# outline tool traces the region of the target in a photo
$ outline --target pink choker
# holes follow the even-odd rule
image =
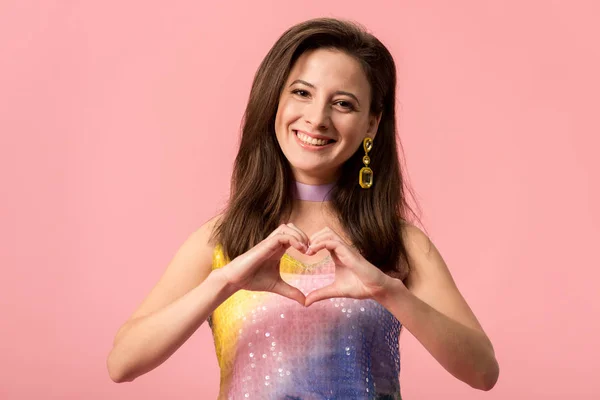
[[[306,184],[295,181],[295,198],[299,200],[319,202],[324,201],[329,201],[331,192],[335,185],[335,183],[316,185]]]

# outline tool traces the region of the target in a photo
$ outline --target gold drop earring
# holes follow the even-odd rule
[[[373,144],[373,140],[369,137],[365,137],[363,141],[363,147],[365,151],[365,155],[363,158],[363,163],[366,165],[360,170],[359,177],[359,183],[362,188],[367,189],[371,187],[373,183],[373,171],[369,166],[370,162],[370,158],[367,154],[372,150]]]

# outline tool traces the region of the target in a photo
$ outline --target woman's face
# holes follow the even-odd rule
[[[284,86],[280,96],[275,122],[276,137],[283,152],[289,162],[296,180],[303,183],[312,184],[330,183],[338,178],[341,165],[353,155],[362,144],[363,139],[368,136],[374,139],[380,119],[370,114],[370,86],[359,62],[352,57],[340,51],[327,49],[316,49],[302,54],[295,63]]]

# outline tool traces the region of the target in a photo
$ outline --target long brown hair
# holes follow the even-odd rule
[[[354,22],[329,18],[316,18],[293,26],[280,37],[263,60],[255,76],[243,120],[241,142],[234,166],[229,203],[213,233],[229,259],[233,259],[253,247],[279,226],[292,207],[294,182],[289,163],[278,144],[275,133],[275,118],[281,91],[296,60],[305,51],[321,48],[340,50],[356,58],[362,66],[371,87],[371,113],[381,118],[370,156],[375,178],[373,186],[368,189],[361,188],[357,182],[364,152],[362,146],[342,165],[342,172],[331,194],[331,205],[352,243],[368,261],[382,270],[405,279],[409,270],[409,263],[401,233],[409,212],[416,217],[405,198],[405,184],[399,162],[395,112],[396,66],[390,53],[378,39]]]

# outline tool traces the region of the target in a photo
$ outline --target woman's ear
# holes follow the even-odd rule
[[[368,129],[366,135],[374,139],[377,133],[379,124],[381,119],[382,113],[378,113],[380,114],[370,114],[369,116],[369,120]]]

